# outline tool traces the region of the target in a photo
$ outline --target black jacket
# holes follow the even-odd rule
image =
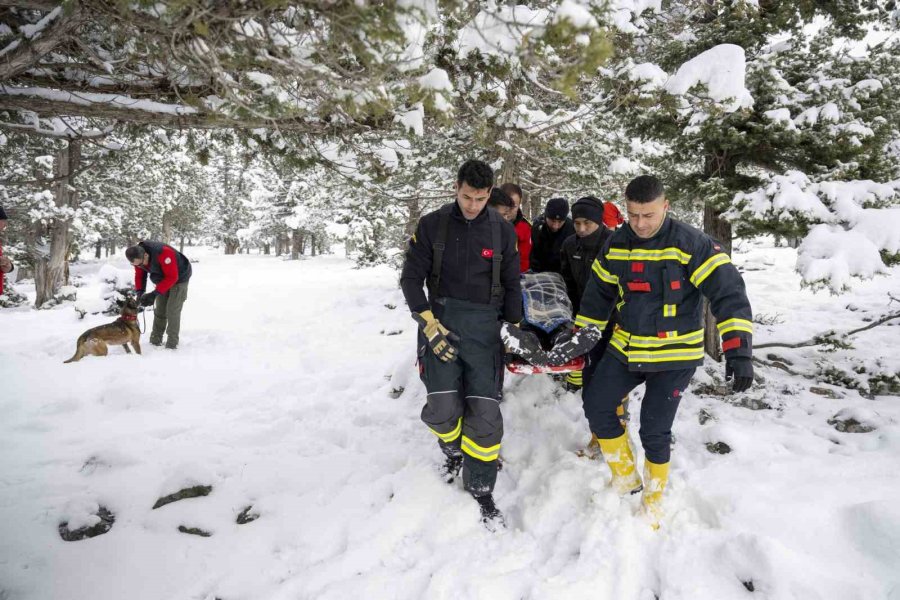
[[[750,357],[752,353],[752,314],[743,279],[719,243],[703,232],[667,216],[658,233],[649,239],[640,239],[627,224],[614,233],[594,264],[588,286],[582,298],[575,325],[585,326],[589,324],[605,327],[614,308],[618,306],[620,327],[615,328],[607,350],[634,371],[660,371],[696,367],[703,363],[704,334],[701,296],[705,296],[716,319],[726,357]]]
[[[485,304],[491,303],[492,265],[493,248],[490,222],[487,207],[471,222],[465,219],[458,205],[455,201],[451,211],[442,263],[439,288],[435,297],[445,297]],[[422,216],[408,246],[400,279],[401,287],[411,312],[419,312],[430,308],[430,303],[423,289],[432,272],[433,246],[438,236],[440,210]],[[501,218],[500,224],[502,260],[501,267],[501,281],[504,291],[501,315],[504,320],[515,323],[522,319],[522,301],[519,271],[519,258],[516,246],[516,234],[512,225]]]
[[[572,220],[568,218],[559,231],[553,232],[547,227],[543,215],[536,219],[532,228],[532,246],[530,260],[530,267],[533,272],[561,272],[560,253],[563,242],[575,232]]]
[[[569,296],[572,302],[575,314],[577,314],[580,306],[580,301],[590,278],[592,264],[598,255],[605,242],[612,237],[613,232],[601,225],[595,232],[583,238],[573,234],[564,241],[561,250],[561,273],[566,283]]]

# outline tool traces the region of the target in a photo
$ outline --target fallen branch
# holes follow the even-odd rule
[[[775,347],[798,348],[813,346],[836,342],[855,334],[875,327],[895,319],[900,318],[900,312],[896,312],[887,315],[865,326],[845,332],[838,337],[837,333],[833,331],[827,332],[821,336],[817,336],[809,340],[793,344],[780,342],[773,342],[762,344],[754,345],[754,349],[770,348]]]

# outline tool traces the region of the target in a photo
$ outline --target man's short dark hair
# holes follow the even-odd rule
[[[627,200],[642,204],[651,202],[665,195],[665,190],[661,181],[653,175],[642,175],[633,179],[627,186],[625,190],[625,195]]]
[[[520,186],[514,183],[508,182],[501,185],[500,189],[509,195],[517,195],[520,199],[523,199],[523,192]]]
[[[143,260],[143,258],[146,252],[142,246],[138,245],[134,245],[126,249],[125,255],[129,262],[133,262],[134,260],[139,259]]]
[[[494,187],[491,192],[488,202],[488,206],[497,207],[501,206],[509,208],[514,208],[515,204],[511,197],[501,188]]]
[[[463,163],[458,172],[457,179],[457,183],[460,187],[464,182],[474,189],[487,189],[492,187],[494,182],[494,174],[492,168],[486,163],[482,161],[472,159]]]

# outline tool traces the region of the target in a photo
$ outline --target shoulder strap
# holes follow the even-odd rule
[[[439,212],[440,218],[438,227],[437,236],[433,244],[433,256],[431,273],[428,286],[430,295],[432,299],[436,298],[439,291],[439,287],[443,255],[446,243],[448,233],[450,216],[453,205],[452,203],[443,206]]]
[[[491,304],[497,306],[501,306],[503,302],[504,289],[501,284],[501,269],[503,257],[502,253],[501,236],[501,223],[499,214],[495,211],[488,211],[490,222],[492,241],[492,274],[491,297]]]

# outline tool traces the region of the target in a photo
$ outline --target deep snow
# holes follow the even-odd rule
[[[401,598],[557,599],[561,598],[630,599],[780,598],[860,600],[900,598],[899,403],[896,396],[867,397],[764,367],[758,371],[765,379],[740,399],[686,393],[676,422],[668,517],[657,533],[639,516],[637,497],[621,500],[610,491],[606,466],[574,455],[589,437],[578,394],[565,393],[547,376],[506,376],[504,462],[495,494],[511,528],[492,535],[479,525],[477,506],[460,488],[438,480],[436,442],[418,418],[424,392],[413,368],[414,326],[389,268],[357,270],[339,254],[292,262],[269,256],[222,256],[206,249],[187,249],[196,262],[183,319],[182,347],[174,353],[146,345],[141,358],[114,347],[109,356],[63,365],[81,331],[111,319],[99,315],[79,320],[71,304],[43,312],[26,308],[0,311],[0,596],[3,600]],[[756,342],[801,340],[828,329],[850,330],[891,309],[886,293],[898,291],[898,269],[839,297],[799,290],[794,251],[744,243],[734,257],[745,272],[755,312],[776,323],[758,327]],[[856,348],[825,355],[817,349],[759,351],[761,359],[773,353],[804,371],[822,357],[899,372],[897,321],[854,336]],[[98,503],[112,509],[117,519],[110,533],[81,542],[63,542],[57,531],[59,522],[86,523]],[[157,498],[196,483],[213,485],[212,494],[150,510]],[[842,409],[878,428],[870,433],[839,433],[826,421]],[[75,266],[86,282],[78,298],[99,296],[101,261]],[[249,504],[262,515],[252,523],[237,526],[235,516]],[[708,362],[695,384],[712,383],[723,367]],[[208,539],[178,532],[179,524],[213,533]],[[742,398],[766,402],[771,409],[752,410],[739,405]],[[721,456],[706,449],[712,442],[726,442],[733,452]],[[634,394],[630,431],[636,434],[640,395]],[[836,400],[809,392],[812,384],[835,391]],[[701,409],[714,418],[701,425]],[[109,261],[125,270],[122,257]]]

